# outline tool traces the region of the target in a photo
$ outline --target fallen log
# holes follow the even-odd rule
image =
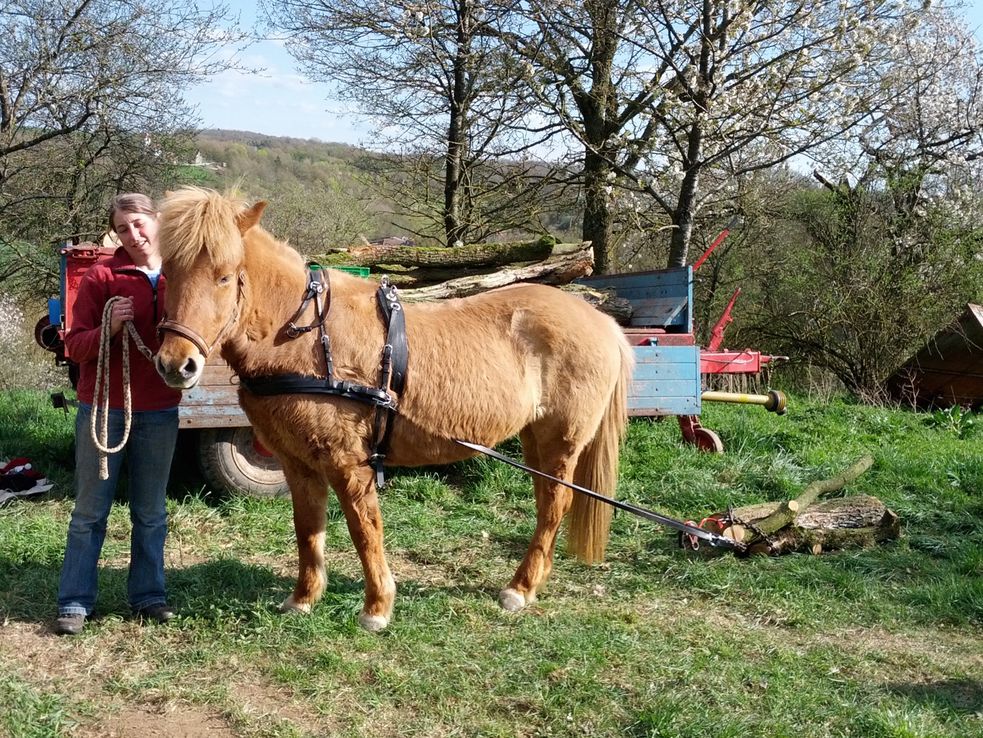
[[[819,553],[825,550],[873,546],[877,543],[895,539],[900,535],[900,519],[878,499],[867,494],[816,502],[820,495],[843,489],[872,466],[873,457],[865,456],[831,479],[815,481],[807,485],[796,498],[781,502],[772,502],[746,506],[710,516],[705,522],[707,528],[744,543],[749,554],[776,555],[795,551]]]
[[[558,243],[553,237],[544,237],[534,241],[467,244],[450,248],[442,247],[362,245],[318,256],[317,260],[324,266],[402,267],[407,268],[464,269],[484,267],[495,267],[542,261],[554,256],[585,251],[590,248],[590,242]]]
[[[577,295],[599,310],[611,316],[622,326],[628,326],[633,312],[633,307],[630,301],[617,295],[613,290],[599,289],[580,284],[571,283],[559,286],[561,290]]]
[[[593,271],[593,255],[590,248],[570,254],[564,254],[553,256],[544,261],[523,266],[509,267],[487,274],[466,276],[425,287],[401,289],[401,298],[407,301],[422,301],[467,296],[518,282],[532,281],[544,284],[562,285],[589,274]]]
[[[735,510],[734,517],[740,520],[753,520],[756,529],[760,534],[768,535],[793,523],[799,515],[815,502],[819,495],[841,489],[855,480],[873,465],[873,458],[867,454],[838,475],[830,479],[814,481],[807,485],[797,498],[776,505],[774,510],[764,517],[754,520]]]
[[[852,548],[867,548],[900,537],[900,518],[877,498],[865,495],[861,495],[825,501],[816,505],[796,518],[795,523],[778,531],[771,536],[768,545],[772,549],[766,553],[778,554],[796,551],[818,554],[825,550]]]

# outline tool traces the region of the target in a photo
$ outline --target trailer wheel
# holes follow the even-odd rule
[[[287,494],[288,488],[283,472],[276,458],[260,445],[250,426],[232,428],[202,429],[198,439],[198,459],[202,475],[207,483],[218,491],[233,495],[242,494],[258,497],[277,497]]]

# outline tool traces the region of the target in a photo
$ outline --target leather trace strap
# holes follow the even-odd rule
[[[382,350],[379,386],[373,387],[334,378],[329,333],[324,329],[331,303],[328,272],[312,262],[308,267],[308,283],[300,306],[286,326],[287,337],[294,338],[317,329],[325,362],[325,378],[291,373],[248,377],[240,376],[240,385],[249,392],[261,396],[288,394],[324,394],[374,405],[376,412],[373,428],[372,452],[368,460],[376,475],[377,488],[382,489],[385,485],[384,464],[398,407],[396,399],[392,393],[401,394],[405,385],[408,361],[408,343],[406,335],[404,313],[395,287],[384,277],[377,292],[377,299],[386,329],[386,341]],[[315,315],[309,324],[299,327],[297,323],[313,301]]]

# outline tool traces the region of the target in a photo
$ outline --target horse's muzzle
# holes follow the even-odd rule
[[[175,389],[188,390],[194,387],[202,375],[205,363],[204,357],[197,355],[188,356],[182,360],[171,362],[167,361],[162,357],[163,349],[155,358],[155,367],[166,384]]]

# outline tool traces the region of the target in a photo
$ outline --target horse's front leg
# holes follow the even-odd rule
[[[338,470],[331,480],[345,515],[349,532],[362,564],[365,583],[365,595],[364,606],[359,618],[360,626],[371,632],[382,630],[387,626],[391,618],[395,598],[396,586],[385,557],[382,518],[378,500],[374,473],[368,466],[361,464]]]
[[[298,550],[298,576],[293,593],[281,605],[281,611],[297,611],[308,613],[323,593],[326,582],[324,558],[324,543],[326,524],[327,481],[309,467],[293,462],[282,460],[285,476],[291,492],[294,524]]]

